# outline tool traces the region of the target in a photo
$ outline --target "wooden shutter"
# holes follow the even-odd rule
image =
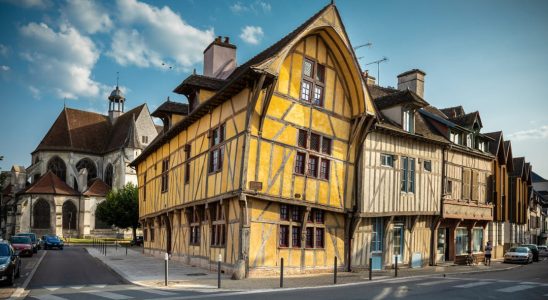
[[[471,181],[471,170],[469,169],[463,169],[462,184],[462,199],[467,200],[471,199],[470,198],[470,193],[471,189],[470,185]]]
[[[477,201],[479,200],[479,185],[480,183],[479,172],[474,170],[472,173],[473,177],[472,178],[472,200]]]

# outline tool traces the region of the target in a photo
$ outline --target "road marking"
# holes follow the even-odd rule
[[[132,299],[133,297],[120,294],[118,294],[110,292],[94,292],[93,295],[94,295],[110,299],[119,300],[128,299]],[[88,291],[87,293],[89,293]]]
[[[447,279],[446,280],[442,280],[426,282],[417,284],[417,285],[424,286],[430,286],[438,284],[453,282],[456,280]]]
[[[91,287],[98,288],[104,288],[107,286],[103,284],[104,285],[90,285]]]
[[[474,287],[478,286],[485,285],[493,283],[494,282],[488,281],[483,281],[481,282],[474,282],[466,284],[454,286],[454,287],[459,288],[467,288]]]
[[[398,279],[390,281],[385,282],[388,283],[394,283],[398,284],[399,283],[403,283],[415,281],[423,280],[423,278],[414,278],[410,277],[412,278]]]
[[[35,273],[41,262],[45,256],[47,252],[43,252],[42,256],[41,256],[28,276],[21,286],[14,291],[9,299],[12,300],[12,299],[25,298],[27,294],[30,292],[25,290]]]
[[[43,295],[39,296],[31,296],[34,298],[41,300],[66,300],[66,298],[59,297],[54,295]]]
[[[381,300],[387,297],[390,293],[392,289],[392,288],[387,287],[383,289],[382,292],[372,299],[375,300]]]
[[[44,288],[50,291],[54,291],[62,287],[63,286],[44,286]]]
[[[496,290],[496,291],[501,292],[508,292],[508,293],[525,290],[528,289],[536,287],[532,285],[516,285],[518,286],[514,286],[501,289]]]
[[[80,289],[84,287],[83,285],[78,285],[80,286],[69,286],[68,288],[76,289]]]
[[[137,290],[139,291],[148,293],[153,294],[165,296],[172,296],[176,295],[176,293],[159,290],[153,289],[145,289],[135,288],[131,290]]]

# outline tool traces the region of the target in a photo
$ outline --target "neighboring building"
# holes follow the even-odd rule
[[[531,177],[531,171],[530,164],[526,162],[524,157],[518,157],[513,159],[514,169],[510,177],[510,209],[509,207],[510,219],[509,233],[508,235],[510,238],[509,242],[511,247],[512,245],[530,242],[525,233],[527,228],[529,213],[529,189],[532,184]]]
[[[434,248],[440,254],[435,261],[452,261],[458,264],[464,263],[466,256],[470,253],[482,260],[485,243],[485,228],[493,219],[492,195],[488,189],[492,181],[492,168],[494,156],[489,153],[488,144],[493,141],[487,136],[481,133],[482,122],[478,111],[466,114],[461,106],[442,109],[440,113],[424,110],[420,111],[434,128],[452,144],[443,151],[443,169],[441,218],[434,227],[436,231],[433,241]]]
[[[489,223],[487,236],[488,240],[492,242],[493,249],[492,254],[492,259],[498,259],[503,257],[508,242],[510,237],[505,235],[510,225],[509,212],[509,177],[513,169],[513,159],[510,142],[504,140],[502,131],[485,134],[494,140],[489,145],[489,152],[495,156],[493,163],[493,173],[494,185],[492,188],[492,194],[494,214],[492,223]]]
[[[548,181],[539,175],[532,171],[531,173],[532,185],[533,186],[532,197],[535,197],[540,204],[542,209],[541,220],[541,225],[539,243],[545,245],[548,239],[548,190]]]
[[[1,202],[0,212],[1,238],[7,238],[15,230],[17,206],[16,199],[16,192],[25,188],[27,184],[26,171],[23,166],[14,166],[10,169],[12,170],[1,172],[5,177],[2,188],[2,192],[0,196]]]
[[[105,197],[110,188],[120,188],[129,182],[137,184],[136,171],[127,165],[159,134],[145,103],[124,113],[125,98],[117,86],[109,97],[109,116],[96,113],[64,107],[60,114],[32,154],[32,165],[25,170],[15,170],[14,178],[20,178],[25,183],[13,185],[12,195],[8,204],[6,223],[8,236],[17,232],[35,232],[39,234],[56,234],[60,236],[69,236],[111,235],[117,232],[107,224],[103,224],[95,216],[95,208]]]
[[[543,226],[543,222],[542,197],[530,187],[530,195],[528,208],[528,220],[526,228],[526,239],[529,243],[536,244],[543,244],[542,233]]]
[[[137,168],[139,182],[140,216],[145,235],[145,253],[171,253],[173,258],[201,267],[215,268],[218,257],[222,259],[222,269],[237,278],[262,272],[278,272],[280,259],[284,258],[286,273],[332,270],[335,256],[340,267],[347,265],[347,251],[350,240],[345,223],[347,213],[352,212],[355,199],[360,197],[355,181],[358,171],[355,167],[368,128],[374,120],[375,113],[358,64],[336,7],[331,3],[285,37],[241,66],[236,66],[236,46],[220,36],[204,50],[204,75],[190,75],[174,90],[189,98],[188,115],[173,107],[160,111],[170,128],[147,148],[132,164]],[[177,110],[183,116],[175,123]]]
[[[367,267],[371,256],[374,269],[392,266],[397,256],[398,264],[413,267],[421,267],[430,263],[433,255],[431,247],[432,230],[439,218],[441,205],[442,183],[443,150],[449,143],[444,137],[438,134],[434,128],[430,127],[419,110],[436,111],[423,99],[424,71],[412,70],[398,76],[398,90],[376,86],[369,77],[368,86],[378,111],[378,121],[367,138],[363,150],[362,174],[363,195],[358,205],[361,219],[354,235],[352,264],[353,268]]]

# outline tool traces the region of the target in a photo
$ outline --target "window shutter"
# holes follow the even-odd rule
[[[463,170],[462,183],[462,199],[467,200],[471,199],[470,198],[471,186],[470,188],[471,178],[471,170],[469,169],[465,169]]]
[[[477,201],[479,200],[479,172],[477,171],[473,171],[472,176],[473,174],[472,183],[472,200]]]

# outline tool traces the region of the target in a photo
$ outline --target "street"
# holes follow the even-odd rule
[[[43,258],[28,285],[26,299],[54,300],[73,299],[202,299],[216,298],[225,299],[311,299],[373,299],[377,300],[398,298],[409,299],[517,299],[542,299],[548,297],[548,260],[504,271],[449,275],[438,275],[397,278],[388,278],[354,284],[325,287],[247,291],[201,291],[166,289],[154,289],[130,284],[96,259],[89,255],[85,249],[77,247],[67,247],[64,251],[52,250],[40,252],[32,258],[24,258],[22,277],[17,280],[15,287],[4,287],[0,290],[2,298],[6,298],[28,277],[37,261]]]

